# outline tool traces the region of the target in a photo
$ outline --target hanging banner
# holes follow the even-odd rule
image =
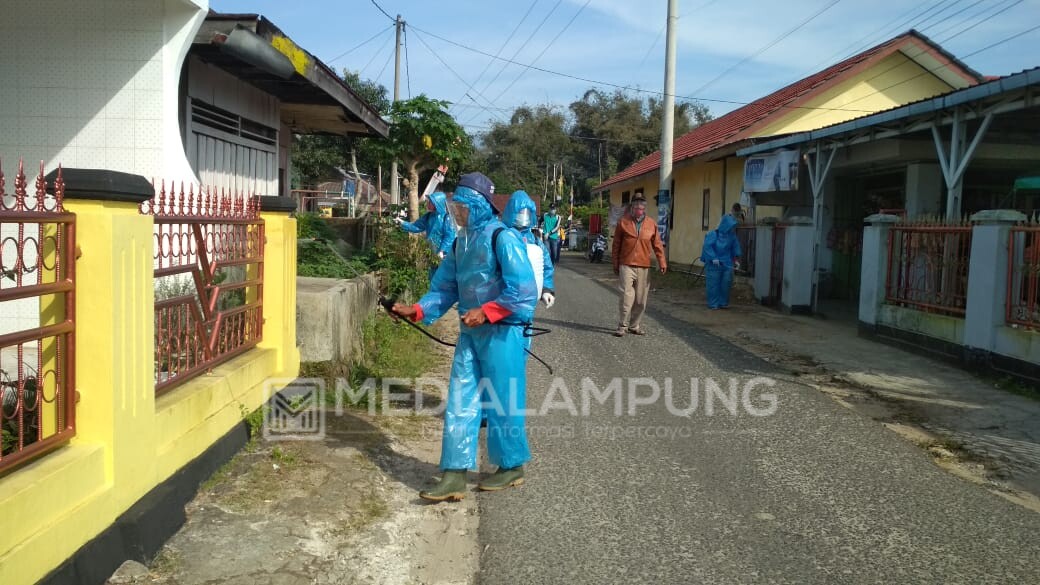
[[[748,157],[745,162],[744,177],[744,188],[746,192],[798,191],[799,157],[799,152],[794,150],[785,150],[763,155],[759,155]]]
[[[658,229],[661,240],[663,246],[668,247],[669,235],[668,229],[669,223],[669,217],[671,209],[671,199],[669,190],[659,190],[657,198],[658,200]]]

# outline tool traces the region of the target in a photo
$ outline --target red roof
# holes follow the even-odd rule
[[[912,30],[874,47],[735,110],[721,117],[699,126],[675,140],[673,144],[673,163],[698,156],[751,137],[755,131],[784,109],[795,107],[814,97],[821,91],[845,79],[847,74],[854,74],[910,44],[919,46],[941,61],[945,62],[968,81],[969,85],[978,84],[981,76],[947,53],[940,47],[916,31]],[[595,187],[594,191],[658,170],[660,166],[661,152],[657,150]]]

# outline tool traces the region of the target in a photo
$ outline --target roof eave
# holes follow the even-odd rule
[[[326,133],[346,135],[389,136],[389,125],[374,108],[359,96],[325,64],[300,47],[265,17],[255,14],[219,14],[211,11],[194,39],[192,52],[237,76],[278,97],[304,133]],[[293,70],[291,78],[284,79],[221,52],[213,40],[220,35],[229,35],[238,28],[245,29],[269,44],[271,49],[289,63]],[[305,91],[304,85],[311,87],[312,91]]]

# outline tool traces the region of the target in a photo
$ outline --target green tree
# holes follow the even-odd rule
[[[372,146],[373,141],[382,140],[377,138],[351,137],[336,135],[316,134],[295,136],[292,148],[292,165],[295,175],[296,186],[313,183],[329,178],[327,174],[331,168],[351,169],[356,177],[360,169],[372,174],[379,165],[385,163],[381,158],[381,151]],[[387,88],[374,81],[361,79],[358,72],[343,70],[343,79],[349,87],[381,116],[385,117],[389,113],[391,102]]]
[[[472,141],[462,128],[446,110],[449,102],[431,99],[423,93],[413,98],[392,104],[389,115],[390,121],[390,133],[388,141],[373,142],[373,146],[387,160],[397,158],[405,168],[405,185],[408,190],[409,217],[413,221],[418,218],[418,195],[420,174],[433,169],[442,164],[447,164],[456,172],[471,154],[473,149]]]
[[[532,107],[524,106],[515,110],[508,123],[495,123],[483,138],[483,143],[477,158],[477,166],[494,181],[497,191],[506,192],[523,189],[535,198],[553,193],[553,185],[549,184],[550,169],[557,164],[562,164],[565,169],[577,169],[576,156],[581,154],[579,147],[566,132],[566,120],[564,114],[551,106],[543,105]]]

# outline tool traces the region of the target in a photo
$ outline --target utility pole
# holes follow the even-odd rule
[[[395,69],[394,84],[393,103],[399,101],[400,73],[400,60],[401,36],[404,23],[398,13],[395,23],[396,31],[395,56]],[[394,204],[401,204],[398,171],[398,162],[395,157],[391,163],[391,198]],[[415,218],[408,218],[411,220]]]
[[[661,144],[660,180],[658,194],[658,224],[665,250],[666,259],[668,257],[670,234],[668,230],[671,208],[672,168],[674,121],[674,101],[676,46],[677,0],[668,0],[666,44],[666,58],[664,88],[663,117]]]

